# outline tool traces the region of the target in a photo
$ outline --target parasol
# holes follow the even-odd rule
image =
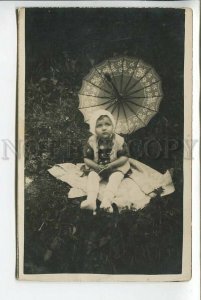
[[[93,112],[99,109],[104,109],[109,111],[114,116],[115,122],[115,132],[120,133],[127,134],[146,126],[151,119],[158,111],[161,100],[163,96],[160,78],[152,67],[139,59],[128,57],[109,58],[98,65],[94,66],[89,73],[83,80],[82,86],[79,93],[79,109],[83,114],[86,122],[88,122]]]

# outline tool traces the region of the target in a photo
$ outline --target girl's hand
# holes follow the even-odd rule
[[[108,165],[99,165],[99,168],[102,170],[108,167],[106,166]]]
[[[99,175],[103,176],[110,172],[110,167],[107,165],[103,165],[105,166],[101,166],[101,171],[100,169]]]
[[[100,170],[100,165],[97,164],[97,163],[90,159],[86,158],[84,158],[84,161],[87,167],[94,170],[95,172],[99,173],[101,169]]]

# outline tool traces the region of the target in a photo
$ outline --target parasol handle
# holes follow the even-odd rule
[[[115,95],[118,99],[119,101],[121,97],[121,94],[120,96],[119,92],[113,82],[110,75],[107,73],[104,74],[104,75],[108,82],[110,82],[110,83],[112,86],[114,90],[115,94]]]

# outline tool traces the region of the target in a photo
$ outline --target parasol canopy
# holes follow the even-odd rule
[[[161,99],[162,99],[163,95],[160,78],[152,67],[144,62],[140,59],[127,57],[120,57],[108,59],[93,67],[89,73],[83,80],[82,86],[79,93],[79,109],[83,114],[86,122],[89,122],[89,120],[94,111],[101,109],[108,110],[113,116],[115,120],[115,132],[118,133],[127,134],[137,130],[147,125],[151,119],[158,111]]]

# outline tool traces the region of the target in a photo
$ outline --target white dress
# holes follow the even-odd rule
[[[167,170],[165,174],[163,174],[136,160],[129,158],[129,161],[131,166],[132,174],[128,177],[123,179],[120,185],[116,196],[114,202],[120,210],[126,207],[128,208],[141,209],[148,203],[153,196],[152,192],[157,189],[160,189],[161,193],[160,194],[162,197],[169,194],[173,193],[175,189],[172,180],[170,172]],[[60,180],[69,184],[71,188],[68,194],[68,198],[72,199],[80,197],[87,195],[87,176],[83,175],[83,171],[81,171],[81,167],[85,164],[62,163],[54,166],[48,170],[50,174]],[[107,183],[106,181],[100,181],[100,186],[98,198],[102,202],[104,189]]]

